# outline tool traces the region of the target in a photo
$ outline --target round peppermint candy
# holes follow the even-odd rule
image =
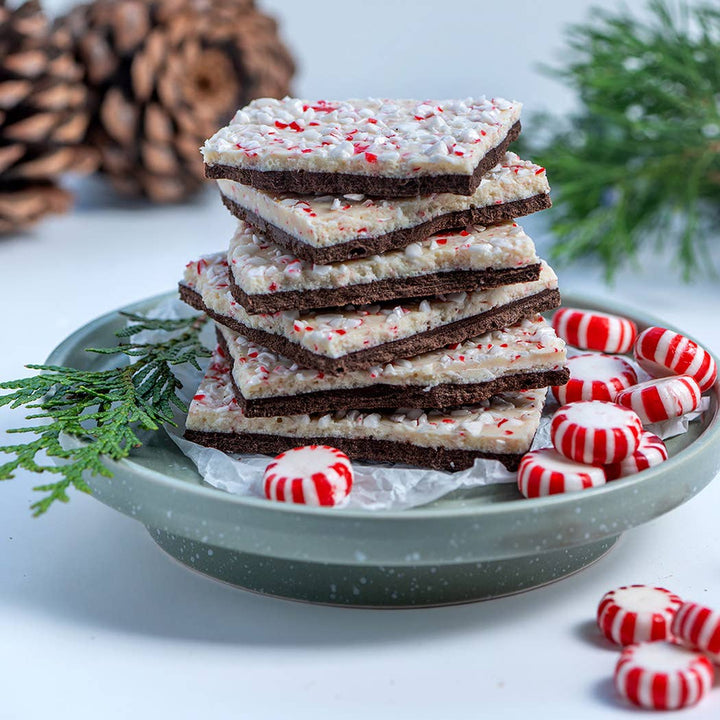
[[[549,495],[580,491],[589,488],[605,484],[605,475],[603,469],[599,467],[589,466],[574,462],[561,455],[551,448],[538,449],[524,455],[520,462],[517,479],[519,491],[527,498],[535,498]]]
[[[659,327],[650,327],[639,335],[634,346],[634,354],[637,362],[654,378],[672,375],[688,375],[696,381],[702,392],[708,391],[717,378],[717,367],[714,359],[706,350],[693,341],[678,333]]]
[[[638,448],[634,453],[618,463],[605,465],[606,480],[613,480],[631,475],[655,466],[668,459],[668,452],[663,440],[653,433],[646,431],[642,434]]]
[[[625,645],[647,641],[663,640],[670,637],[670,625],[675,614],[682,604],[682,600],[678,596],[663,588],[637,584],[618,588],[607,593],[602,598],[598,607],[597,618],[598,627],[607,639],[616,644]]]
[[[562,308],[553,315],[552,325],[557,335],[574,347],[608,353],[624,353],[630,349],[637,335],[637,328],[634,322],[619,316],[593,311],[583,310],[572,308]]]
[[[699,650],[710,658],[715,664],[720,664],[720,613],[709,608],[692,602],[684,602],[676,614],[671,625],[671,631],[674,637],[688,647]]]
[[[616,689],[620,695],[636,705],[647,709],[666,710],[679,709],[693,705],[705,696],[712,686],[714,677],[714,668],[704,656],[668,642],[658,641],[630,645],[624,649],[616,666],[614,678]]]
[[[666,377],[645,382],[629,388],[617,394],[615,402],[636,412],[643,423],[650,423],[661,422],[675,417],[679,417],[695,410],[699,407],[701,399],[701,391],[697,383],[692,377],[683,375]]]
[[[596,400],[612,402],[620,391],[624,390],[637,383],[637,375],[634,368],[625,360],[620,357],[598,353],[588,353],[570,357],[567,361],[567,366],[570,371],[570,379],[566,385],[552,387],[552,393],[561,405],[582,400]]]
[[[588,464],[603,465],[620,462],[637,450],[642,432],[642,423],[634,412],[615,404],[597,401],[583,401],[568,404],[560,408],[552,418],[550,429],[551,439],[556,450],[563,455],[577,462]]]
[[[322,506],[335,506],[349,494],[353,479],[353,472],[349,458],[339,450],[328,446],[310,445],[289,450],[278,455],[266,468],[264,478],[264,492],[268,499],[283,502]]]

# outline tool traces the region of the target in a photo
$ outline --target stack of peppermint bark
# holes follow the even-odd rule
[[[275,454],[299,445],[330,444],[356,459],[396,462],[455,471],[472,466],[476,458],[495,458],[513,470],[529,447],[537,429],[548,386],[567,382],[565,347],[539,313],[559,306],[556,274],[536,256],[533,242],[513,219],[551,206],[545,170],[507,150],[520,131],[520,104],[496,98],[422,102],[402,100],[305,101],[287,98],[254,100],[203,147],[207,176],[217,179],[224,205],[240,220],[228,250],[190,262],[180,285],[181,298],[215,320],[219,345],[188,412],[186,438],[229,452]]]

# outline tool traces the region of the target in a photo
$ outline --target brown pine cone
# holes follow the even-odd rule
[[[59,176],[69,170],[92,170],[93,156],[77,146],[85,133],[87,122],[86,93],[81,82],[82,72],[69,50],[69,35],[52,30],[37,0],[29,0],[15,9],[8,8],[4,0],[0,0],[0,233],[14,232],[29,226],[47,214],[67,211],[72,201],[72,195],[58,185]]]
[[[99,0],[75,8],[59,22],[74,38],[77,57],[85,67],[86,83],[91,93],[93,112],[87,136],[88,145],[99,150],[102,158],[101,170],[121,193],[145,196],[156,203],[184,200],[204,183],[203,163],[198,149],[205,139],[230,120],[235,111],[254,97],[286,95],[294,69],[293,61],[278,36],[275,21],[255,9],[252,0]]]

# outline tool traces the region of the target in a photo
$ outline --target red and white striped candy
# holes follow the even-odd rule
[[[635,452],[638,448],[642,431],[641,421],[634,412],[616,404],[597,401],[580,401],[563,406],[553,416],[550,429],[552,443],[558,452],[574,461],[587,464],[602,465],[619,462]]]
[[[594,350],[607,353],[624,353],[630,349],[637,335],[637,327],[633,321],[614,315],[599,312],[569,308],[562,308],[553,315],[552,325],[557,335],[573,346],[582,349]]]
[[[283,502],[322,506],[334,506],[348,495],[352,486],[353,472],[349,458],[339,450],[328,446],[310,445],[289,450],[278,455],[266,468],[264,476],[264,492],[268,499]]]
[[[619,645],[627,645],[647,641],[663,640],[670,637],[670,625],[675,614],[682,604],[680,597],[663,588],[637,584],[618,588],[607,593],[603,596],[598,607],[597,618],[598,627],[607,639]]]
[[[720,614],[707,607],[691,602],[685,602],[675,615],[671,628],[672,635],[683,644],[700,651],[706,655],[716,664],[720,664]]]
[[[517,480],[520,492],[527,498],[535,498],[555,494],[574,492],[605,484],[605,475],[602,468],[580,464],[572,461],[561,455],[551,448],[538,449],[524,455],[520,463]]]
[[[626,361],[620,357],[598,353],[587,353],[568,358],[567,365],[570,371],[570,378],[567,384],[563,386],[552,386],[552,392],[556,399],[561,405],[582,400],[596,400],[612,402],[620,391],[624,390],[637,383],[637,375],[634,368]]]
[[[702,392],[712,387],[717,377],[717,366],[712,356],[695,342],[676,332],[658,327],[650,327],[642,332],[635,341],[634,354],[637,361],[652,377],[663,377],[669,375],[688,375],[696,381]]]
[[[660,641],[642,643],[630,645],[624,649],[616,666],[614,679],[617,692],[632,703],[645,709],[667,710],[684,708],[695,704],[706,695],[712,686],[714,677],[714,668],[704,656],[668,642]]]
[[[636,385],[620,392],[615,398],[615,402],[623,406],[634,410],[644,424],[664,421],[696,410],[699,406],[701,399],[701,391],[697,383],[692,377],[683,375],[659,378]]]
[[[642,434],[638,448],[633,454],[618,463],[605,465],[606,480],[613,480],[631,475],[659,464],[668,459],[667,449],[661,438],[654,434],[646,431]]]

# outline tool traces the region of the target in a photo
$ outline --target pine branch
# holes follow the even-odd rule
[[[537,116],[538,134],[549,138],[541,147],[526,146],[540,164],[548,166],[556,191],[550,217],[555,236],[554,257],[570,262],[589,255],[601,258],[609,280],[621,266],[635,259],[640,248],[649,244],[674,246],[678,265],[687,279],[700,266],[706,267],[705,238],[715,229],[720,214],[720,104],[717,93],[720,86],[720,9],[713,6],[651,0],[648,5],[649,20],[643,21],[623,11],[617,13],[596,8],[591,23],[573,26],[568,31],[568,64],[563,68],[543,69],[576,90],[583,107],[567,121],[549,116]]]
[[[0,406],[21,407],[40,411],[27,416],[27,420],[41,420],[39,424],[8,430],[9,433],[28,433],[37,437],[27,442],[0,447],[1,452],[15,457],[0,466],[0,480],[12,479],[17,469],[60,476],[57,481],[33,488],[47,494],[30,507],[36,516],[46,512],[55,501],[67,502],[70,487],[85,493],[91,491],[84,479],[85,472],[111,478],[112,474],[103,462],[105,458],[117,460],[127,457],[133,448],[143,444],[138,432],[157,430],[165,423],[173,424],[173,407],[188,411],[176,393],[182,386],[171,370],[173,366],[188,362],[199,370],[198,358],[211,356],[199,340],[199,334],[207,319],[204,315],[175,320],[150,319],[139,315],[123,313],[132,322],[116,334],[120,339],[129,338],[143,331],[161,331],[168,334],[167,338],[153,343],[128,342],[111,348],[91,348],[89,352],[111,355],[124,355],[134,360],[118,368],[99,371],[85,371],[67,367],[46,365],[28,365],[28,369],[39,370],[40,374],[27,378],[0,383],[0,389],[14,391],[0,396]],[[62,444],[63,437],[79,438],[84,442],[77,449]],[[57,458],[61,464],[46,463],[41,458]]]

